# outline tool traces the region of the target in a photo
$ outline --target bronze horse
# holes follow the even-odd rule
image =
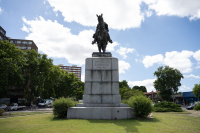
[[[112,43],[112,39],[111,41],[109,34],[108,33],[108,25],[104,22],[103,18],[103,14],[100,15],[97,15],[98,19],[98,23],[96,32],[93,36],[94,40],[92,43],[93,45],[96,41],[97,43],[99,52],[100,54],[102,49],[103,53],[105,53],[108,40],[111,44]]]

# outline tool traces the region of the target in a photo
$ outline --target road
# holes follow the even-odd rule
[[[35,111],[39,112],[48,111],[52,112],[53,110],[53,108],[39,108],[33,107],[31,110],[31,107],[27,107],[22,110],[12,111],[5,111],[8,112],[12,113],[23,112],[35,112]]]

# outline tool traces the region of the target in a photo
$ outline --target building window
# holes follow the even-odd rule
[[[17,44],[17,41],[13,41],[13,43]]]
[[[4,40],[3,39],[0,35],[0,40]]]
[[[17,41],[17,44],[21,44],[21,41]]]
[[[28,42],[28,44],[32,44],[32,42]]]

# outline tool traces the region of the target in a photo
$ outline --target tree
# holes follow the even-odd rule
[[[121,94],[121,99],[127,99],[127,92],[131,91],[132,90],[128,87],[127,87],[123,86],[125,87],[119,88],[120,96]]]
[[[53,95],[49,94],[49,90],[53,88],[51,88],[44,86],[48,84],[46,84],[44,83],[48,81],[50,71],[53,66],[53,60],[47,58],[47,55],[38,53],[34,50],[27,50],[26,52],[25,50],[25,55],[24,57],[26,61],[26,66],[25,64],[23,68],[25,77],[24,92],[25,96],[27,99],[32,100],[36,97],[40,96],[44,98],[50,98],[48,97]]]
[[[158,68],[157,71],[154,72],[154,76],[158,77],[157,78],[154,83],[154,86],[157,91],[160,91],[159,95],[160,95],[163,100],[165,100],[169,101],[171,97],[171,96],[173,93],[178,91],[178,87],[182,85],[181,84],[180,82],[182,78],[184,78],[180,71],[176,69],[172,68],[168,66],[162,67],[164,66],[162,66]]]
[[[142,91],[143,92],[147,92],[147,90],[145,86],[135,86],[131,89],[136,89]]]
[[[119,82],[119,88],[121,88],[125,87],[130,88],[127,81],[126,80],[122,80],[124,81]]]
[[[22,51],[13,44],[7,41],[0,41],[0,99],[7,96],[9,93],[8,89],[14,86],[17,87],[24,83],[24,80],[22,68],[25,64],[25,61],[23,57],[24,55],[23,51]]]
[[[194,88],[193,89],[193,94],[196,95],[194,96],[198,98],[198,102],[199,101],[200,93],[200,84],[195,84]]]

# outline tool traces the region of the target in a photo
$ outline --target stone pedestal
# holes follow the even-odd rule
[[[113,57],[111,57],[111,53],[103,53],[101,54],[97,53],[93,53],[93,57],[89,58],[86,59],[85,68],[85,85],[83,99],[83,103],[81,104],[77,104],[76,107],[70,108],[68,109],[67,118],[78,119],[121,119],[134,118],[133,113],[132,115],[133,110],[125,104],[121,104],[121,97],[119,93],[119,80],[118,63],[118,59]]]

